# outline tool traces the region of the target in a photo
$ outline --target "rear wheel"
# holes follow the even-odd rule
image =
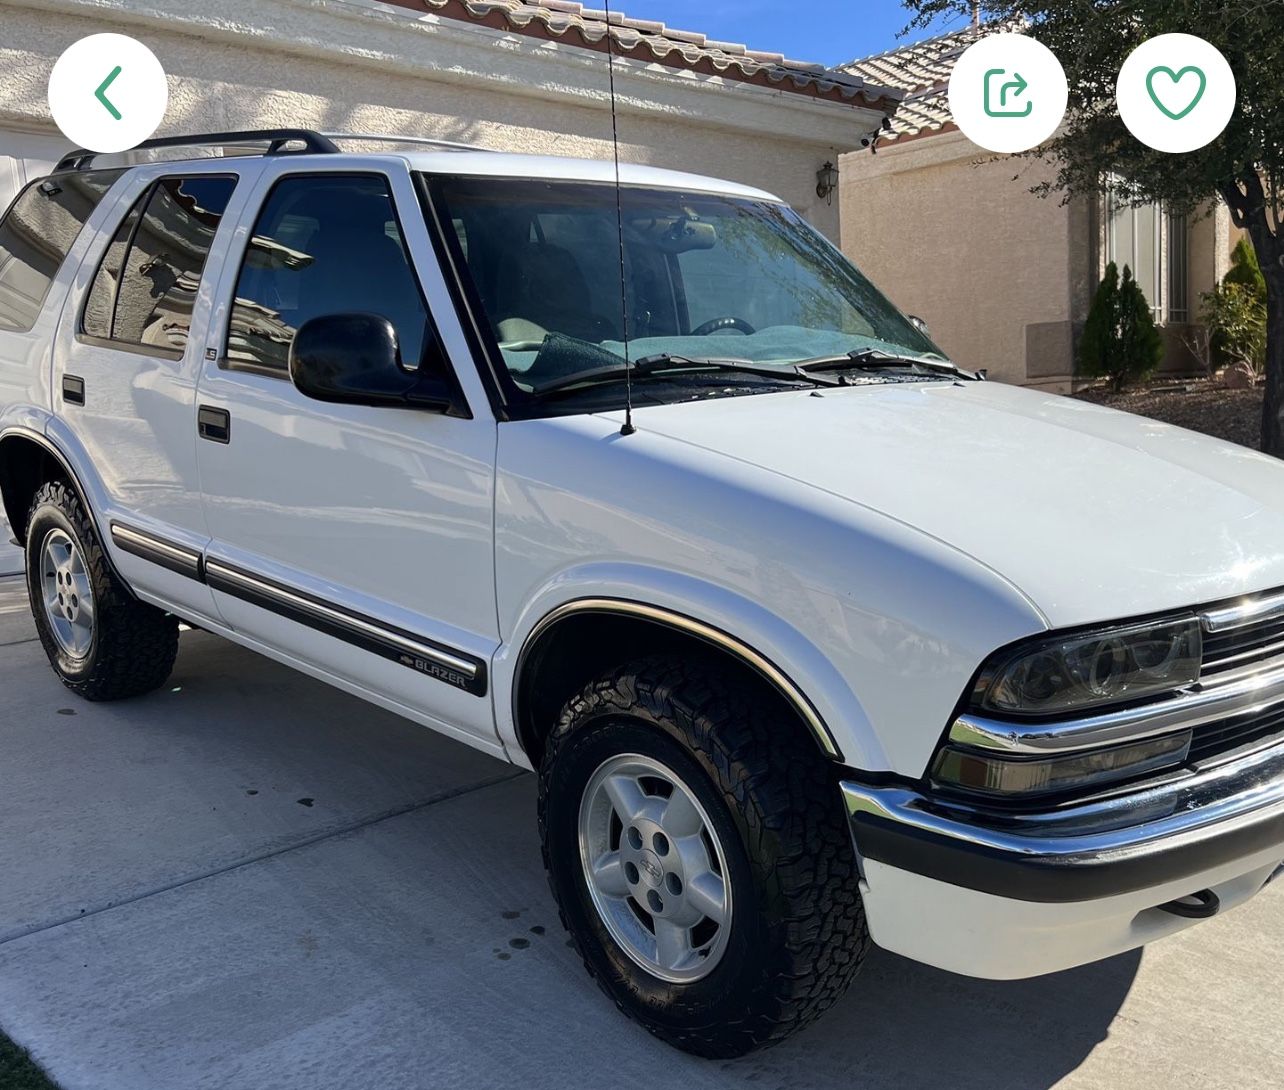
[[[625,1012],[676,1047],[704,1056],[729,1057],[781,1040],[816,1018],[844,993],[869,946],[853,849],[832,767],[776,703],[710,661],[653,658],[630,664],[594,682],[568,703],[547,747],[540,774],[540,818],[546,868],[563,917],[590,973]]]
[[[91,519],[72,490],[62,481],[44,484],[35,496],[27,522],[26,559],[28,595],[39,638],[56,673],[67,687],[89,700],[105,701],[140,695],[161,686],[171,673],[177,652],[178,620],[134,597],[111,570]]]

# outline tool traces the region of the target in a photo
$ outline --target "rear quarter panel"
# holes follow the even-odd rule
[[[43,423],[54,407],[52,392],[53,347],[58,326],[75,276],[95,238],[107,223],[114,222],[114,212],[126,175],[117,180],[87,220],[51,285],[36,323],[29,332],[0,331],[0,431],[12,426],[22,426],[43,431]]]

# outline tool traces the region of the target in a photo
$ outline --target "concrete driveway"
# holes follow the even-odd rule
[[[1035,981],[1003,984],[966,980],[875,951],[852,993],[821,1023],[779,1048],[732,1063],[703,1062],[669,1050],[619,1015],[586,977],[561,930],[538,860],[533,779],[206,634],[187,632],[170,688],[142,700],[110,706],[81,703],[55,682],[31,629],[20,579],[0,581],[0,1027],[34,1054],[66,1090],[168,1090],[246,1088],[333,1090],[458,1087],[589,1088],[624,1086],[843,1088],[860,1087],[1042,1088],[1277,1087],[1284,1085],[1284,882],[1237,911],[1140,953]]]

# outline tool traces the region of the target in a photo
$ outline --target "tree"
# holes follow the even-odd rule
[[[1219,196],[1228,205],[1233,223],[1248,231],[1265,282],[1267,306],[1266,386],[1262,427],[1262,449],[1284,457],[1284,78],[1284,5],[1276,0],[976,0],[985,21],[1023,20],[1030,34],[1054,51],[1066,70],[1071,95],[1065,124],[1059,135],[1034,154],[1054,162],[1058,174],[1051,188],[1064,194],[1093,195],[1101,192],[1102,180],[1109,172],[1127,179],[1126,197],[1139,203],[1162,200],[1174,211],[1196,214]],[[1223,53],[1236,77],[1238,105],[1225,131],[1205,148],[1176,156],[1154,151],[1133,138],[1120,120],[1114,100],[1117,75],[1130,52],[1147,39],[1168,32],[1190,33],[1206,39]],[[974,0],[902,0],[914,14],[910,27],[921,27],[940,15],[971,15]]]
[[[1094,295],[1080,340],[1078,353],[1080,371],[1091,377],[1106,377],[1112,375],[1111,363],[1117,339],[1120,307],[1118,267],[1113,261],[1107,265],[1105,275]]]
[[[1119,296],[1119,360],[1115,388],[1121,387],[1125,381],[1143,379],[1156,370],[1164,356],[1163,339],[1155,324],[1150,305],[1142,289],[1133,276],[1131,269],[1125,265]]]
[[[1081,370],[1091,376],[1109,378],[1117,391],[1128,382],[1144,378],[1157,368],[1163,357],[1163,343],[1143,291],[1126,264],[1121,284],[1116,264],[1111,262],[1093,300],[1080,342],[1079,359]]]

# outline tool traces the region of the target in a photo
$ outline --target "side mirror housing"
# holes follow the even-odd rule
[[[908,321],[920,332],[930,338],[931,334],[928,326],[924,319],[916,315],[907,315]]]
[[[444,375],[407,370],[402,363],[396,329],[387,318],[374,314],[352,313],[321,316],[305,322],[296,334],[289,352],[289,372],[292,382],[305,396],[322,402],[389,407],[406,407],[453,415],[468,415],[459,390]]]

